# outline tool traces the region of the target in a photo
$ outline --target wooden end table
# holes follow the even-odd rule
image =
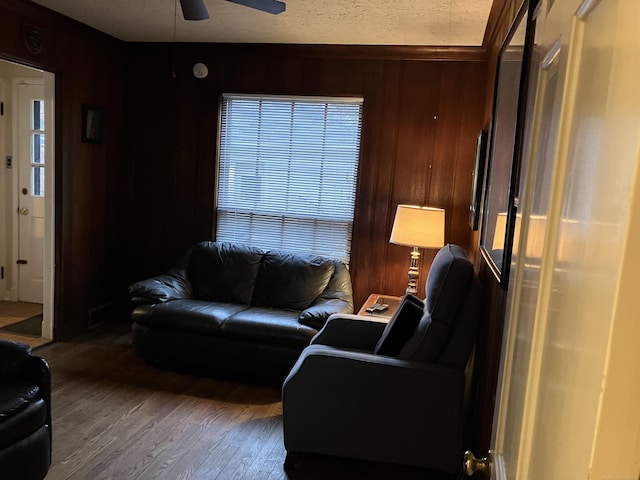
[[[402,297],[393,296],[375,293],[370,295],[357,314],[363,316],[369,317],[373,321],[388,322],[397,310]],[[375,303],[380,303],[390,305],[387,309],[381,312],[367,312],[367,308]]]

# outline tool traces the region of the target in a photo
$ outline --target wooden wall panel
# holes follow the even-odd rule
[[[126,259],[129,218],[131,204],[131,167],[123,160],[121,139],[122,127],[123,63],[122,44],[114,39],[30,2],[11,0],[0,0],[0,57],[52,72],[56,74],[56,133],[55,262],[54,335],[56,339],[68,338],[76,331],[87,330],[89,309],[111,302],[126,288]],[[83,103],[102,107],[105,113],[104,140],[99,145],[81,143],[81,117]],[[37,27],[42,33],[42,50],[38,53],[30,53],[24,41],[24,28],[27,24]]]
[[[441,61],[344,58],[344,50],[337,56],[332,48],[266,45],[177,45],[176,79],[169,78],[167,67],[171,49],[169,45],[140,44],[128,46],[127,135],[126,142],[136,166],[136,235],[137,276],[142,277],[162,271],[194,242],[211,238],[214,194],[218,99],[223,92],[307,95],[352,95],[364,97],[363,137],[356,205],[351,271],[353,276],[356,303],[361,304],[372,291],[401,295],[406,287],[410,248],[388,244],[396,204],[400,203],[427,204],[447,209],[447,240],[471,249],[471,236],[467,218],[475,140],[483,121],[486,90],[486,65],[479,54],[476,61]],[[207,64],[211,75],[203,80],[194,79],[190,69],[196,61]],[[148,122],[133,122],[136,101],[153,118]],[[426,251],[421,262],[424,280],[435,251]]]
[[[135,279],[159,271],[174,261],[189,245],[212,236],[218,97],[223,92],[317,95],[361,95],[365,97],[363,136],[354,235],[352,270],[357,305],[374,291],[400,295],[406,287],[409,249],[387,243],[397,202],[436,204],[447,209],[447,240],[461,244],[473,255],[474,246],[465,215],[471,189],[466,185],[472,167],[475,138],[484,120],[486,62],[481,50],[369,47],[246,45],[177,45],[176,79],[172,78],[172,45],[126,45],[33,4],[14,0],[0,0],[0,22],[5,33],[0,40],[0,55],[57,73],[57,167],[56,336],[85,328],[89,308],[126,295],[126,285]],[[82,144],[78,136],[83,102],[105,107],[105,141],[100,145]],[[19,26],[27,22],[43,27],[46,42],[39,57],[26,53]],[[190,67],[200,60],[208,65],[211,73],[205,81],[193,78]],[[421,264],[424,280],[434,252],[424,252]]]
[[[475,257],[476,268],[484,288],[484,319],[476,347],[475,385],[476,389],[471,415],[474,421],[473,430],[471,434],[471,447],[478,456],[484,456],[490,447],[494,411],[498,379],[507,293],[501,288],[486,259],[480,252],[480,230],[472,234],[473,253]],[[485,97],[487,101],[484,107],[484,126],[490,127],[493,104],[494,86],[499,53],[514,20],[524,0],[495,0],[492,9],[484,42],[488,55],[487,89]]]

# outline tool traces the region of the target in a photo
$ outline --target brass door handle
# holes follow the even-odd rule
[[[466,451],[464,455],[464,461],[463,465],[464,471],[468,477],[474,475],[474,473],[479,472],[483,473],[489,479],[491,476],[493,464],[493,452],[489,451],[488,457],[482,458],[476,458],[472,452]]]
[[[28,215],[29,213],[29,209],[26,207],[19,207],[17,211],[20,215]]]

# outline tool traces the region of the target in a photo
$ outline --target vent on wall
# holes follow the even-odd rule
[[[88,314],[88,327],[93,328],[101,324],[112,317],[113,304],[110,302],[89,309]]]

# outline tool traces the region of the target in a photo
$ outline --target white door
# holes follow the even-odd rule
[[[44,281],[45,225],[45,151],[49,116],[45,113],[44,89],[43,84],[17,83],[17,116],[18,192],[18,251],[19,301],[43,303]]]
[[[499,392],[492,444],[495,455],[492,479],[637,480],[640,476],[640,368],[640,294],[640,125],[640,3],[636,0],[544,0],[539,8],[532,82],[537,93],[529,111],[529,156],[522,171],[520,206],[521,228],[509,289]]]

